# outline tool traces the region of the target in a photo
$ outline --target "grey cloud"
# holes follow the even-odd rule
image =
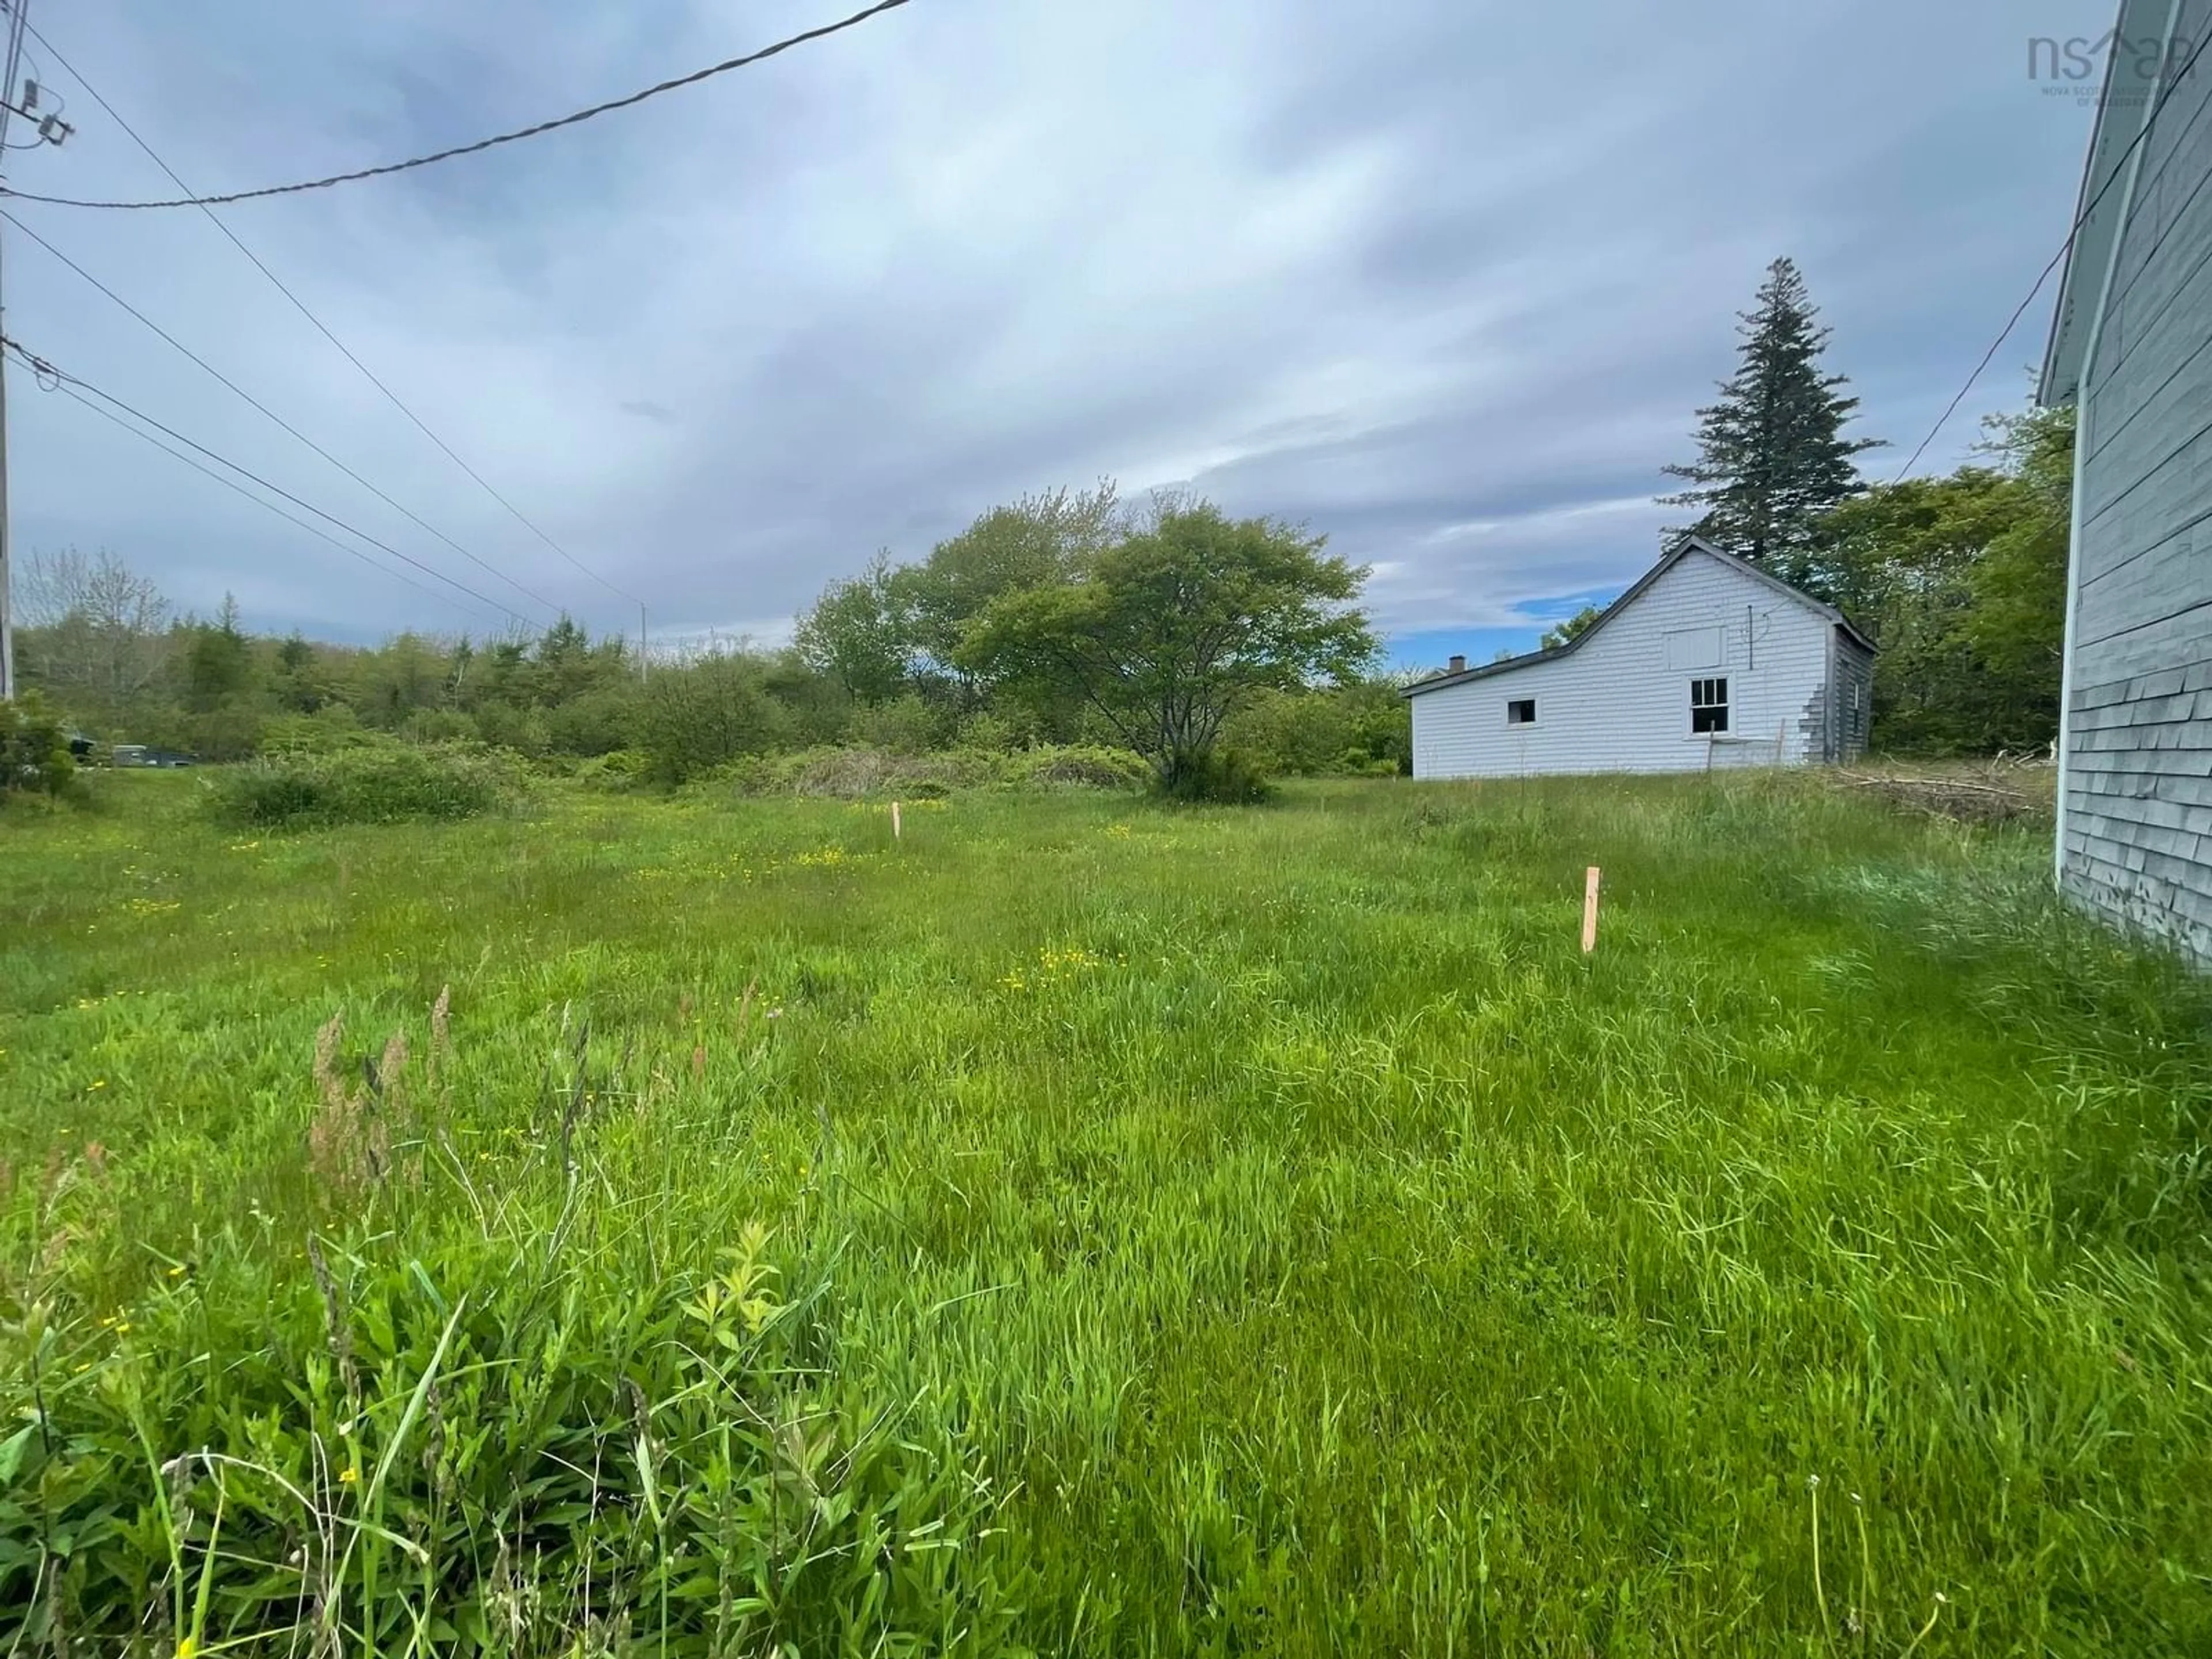
[[[929,0],[828,42],[573,131],[401,178],[227,210],[229,222],[428,422],[562,544],[645,599],[670,633],[764,629],[885,545],[910,557],[997,499],[1112,473],[1128,492],[1188,480],[1237,510],[1303,520],[1378,570],[1370,592],[1386,628],[1498,625],[1633,576],[1673,514],[1650,503],[1732,352],[1734,316],[1776,252],[1803,261],[1876,434],[1917,439],[2063,234],[2090,112],[2039,96],[2023,75],[2027,33],[2084,32],[2070,5],[1729,1],[1687,15],[1613,0],[1560,22],[1444,0],[1048,8]],[[642,8],[404,1],[362,13],[242,0],[191,18],[89,0],[41,25],[190,180],[213,188],[357,165],[572,107],[820,21],[835,9],[785,0],[741,18],[698,0]],[[556,605],[614,629],[635,617],[477,491],[197,217],[26,209],[45,234],[412,508]],[[487,623],[362,568],[19,378],[11,416],[18,544],[111,545],[201,610],[234,587],[253,620],[345,635]],[[10,234],[9,325],[35,349],[489,594],[526,604],[336,475]],[[82,124],[69,150],[16,156],[10,182],[73,194],[166,192],[161,177],[49,65]],[[2017,337],[1927,464],[1962,453],[1980,412],[2016,404],[2033,333]]]

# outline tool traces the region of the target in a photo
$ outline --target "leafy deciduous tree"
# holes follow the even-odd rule
[[[1540,649],[1549,650],[1567,644],[1584,632],[1603,615],[1602,608],[1595,605],[1586,605],[1583,609],[1545,632],[1540,639]]]
[[[2062,652],[2073,433],[2073,411],[2062,409],[1992,419],[1985,461],[1964,465],[1951,474],[1880,486],[1836,509],[1825,522],[1808,586],[1867,624],[1882,647],[1875,674],[1875,742],[1881,747],[1952,754],[2040,747],[2056,735]]]
[[[1232,520],[1210,502],[1165,506],[1147,528],[1091,556],[1073,578],[1001,594],[966,631],[957,659],[981,679],[1014,696],[1032,698],[1079,697],[1173,789],[1204,775],[1225,720],[1255,693],[1352,676],[1372,658],[1377,644],[1364,614],[1353,607],[1367,572],[1323,552],[1324,538],[1267,520]]]
[[[72,548],[59,553],[33,553],[19,576],[27,675],[59,696],[89,705],[93,712],[107,717],[155,683],[168,665],[172,653],[170,607],[155,586],[106,549],[90,557]]]
[[[961,672],[960,649],[967,628],[1001,596],[1062,584],[1114,541],[1121,521],[1116,486],[1103,479],[1094,489],[1080,492],[1063,488],[1023,496],[1013,503],[988,510],[959,534],[939,544],[923,563],[897,572],[893,585],[914,647],[940,668]]]
[[[871,707],[898,696],[908,686],[915,644],[908,610],[885,550],[879,552],[860,575],[834,581],[798,623],[793,644],[803,660],[816,671],[840,683],[854,700]]]

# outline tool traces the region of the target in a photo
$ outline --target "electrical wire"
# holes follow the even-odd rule
[[[0,336],[0,345],[13,349],[44,383],[50,378],[61,386],[79,387],[125,414],[364,543],[528,628],[534,626],[532,620],[504,604],[427,564],[263,477],[79,376],[69,374],[35,355],[11,337]]]
[[[139,201],[87,200],[1,191],[19,199],[76,208],[137,210],[219,205],[308,191],[409,171],[559,131],[768,59],[799,46],[850,29],[878,15],[908,3],[908,0],[878,0],[876,3],[837,21],[793,35],[753,52],[729,59],[565,115],[468,143],[398,161],[299,182],[223,194]]]
[[[42,389],[58,390],[87,410],[298,528],[318,538],[375,569],[430,597],[452,605],[470,616],[482,617],[485,613],[455,601],[399,571],[376,561],[365,553],[258,495],[184,452],[129,422],[125,418],[77,392],[73,386],[58,380],[49,388],[41,380]]]
[[[226,376],[11,213],[0,208],[0,216],[179,353],[269,420],[426,532],[557,617],[563,609],[504,573],[416,514]]]
[[[561,558],[617,597],[642,607],[644,601],[583,562],[526,515],[470,465],[323,322],[321,319],[250,249],[209,205],[195,202],[210,222],[354,368],[487,495]],[[27,21],[25,28],[166,176],[189,198],[192,193],[190,186],[104,97],[81,71]]]
[[[2107,178],[2074,219],[2066,238],[1938,419],[1893,480],[1893,484],[1903,481],[1946,425],[2035,300],[2046,282],[2068,258],[2082,228],[2124,171],[2135,151],[2147,140],[2172,91],[2189,74],[2212,40],[2212,34],[2197,43],[2179,71],[2166,80],[2140,130],[2116,161]],[[2116,58],[2121,48],[2117,42],[2113,49]]]

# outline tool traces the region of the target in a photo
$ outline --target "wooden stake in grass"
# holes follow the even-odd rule
[[[895,800],[890,805],[890,822],[895,841],[901,838],[902,831],[901,812],[899,803]]]
[[[1599,866],[1589,866],[1587,871],[1582,942],[1582,950],[1586,955],[1594,951],[1597,936],[1598,915],[1601,872]]]

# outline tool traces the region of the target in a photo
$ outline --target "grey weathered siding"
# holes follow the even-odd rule
[[[1856,759],[1865,752],[1870,728],[1874,655],[1838,630],[1835,637],[1836,659],[1832,680],[1836,701],[1831,760],[1845,763]]]
[[[2212,962],[2212,66],[2202,65],[2173,85],[2143,143],[2132,196],[2118,228],[2111,286],[2080,389],[2080,526],[2072,559],[2073,608],[2060,878],[2063,890],[2117,921],[2171,938],[2202,958]],[[2176,38],[2191,46],[2212,32],[2212,0],[2185,0]],[[2140,125],[2139,105],[2124,132]]]

